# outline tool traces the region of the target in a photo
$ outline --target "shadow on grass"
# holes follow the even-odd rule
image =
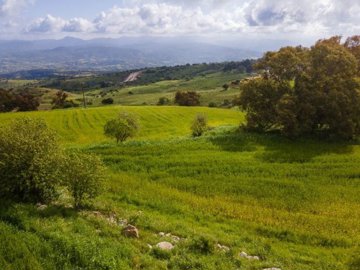
[[[358,143],[353,142],[324,140],[313,138],[304,138],[293,140],[284,137],[278,134],[272,133],[263,134],[248,132],[237,130],[233,131],[209,137],[209,140],[215,145],[220,146],[222,150],[232,152],[255,152],[255,157],[265,162],[292,163],[299,163],[308,162],[318,156],[333,154],[349,154],[353,152],[353,146]]]
[[[79,215],[77,210],[73,208],[69,208],[62,205],[50,205],[44,209],[40,209],[36,206],[32,204],[20,203],[13,202],[9,201],[5,201],[1,200],[0,215],[0,221],[8,224],[20,230],[28,230],[28,220],[34,218],[38,218],[43,219],[56,217],[67,218],[74,218]]]

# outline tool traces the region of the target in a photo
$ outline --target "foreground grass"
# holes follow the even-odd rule
[[[236,130],[236,123],[241,117],[239,112],[227,110],[207,110],[214,129],[203,138],[195,139],[189,137],[188,123],[199,108],[180,108],[130,107],[141,116],[143,130],[138,139],[119,145],[104,141],[98,124],[121,108],[115,107],[94,110],[59,111],[41,114],[66,139],[88,151],[100,155],[108,167],[108,176],[105,193],[97,199],[92,208],[78,212],[67,206],[70,201],[66,198],[42,211],[37,210],[35,206],[19,204],[8,207],[2,203],[0,214],[0,269],[252,269],[261,269],[268,267],[297,270],[328,269],[347,269],[347,264],[360,242],[360,146],[356,144],[323,142],[311,140],[290,141],[276,136],[243,133]],[[153,245],[167,238],[158,237],[158,232],[169,232],[182,238],[170,254],[149,248],[148,244]],[[140,229],[140,238],[135,240],[124,238],[121,234],[121,227],[113,224],[105,218],[114,216],[119,220],[126,219]],[[261,261],[251,261],[238,257],[241,251],[260,256]],[[90,117],[93,128],[74,124]],[[217,243],[231,247],[230,253],[212,247]],[[71,127],[67,129],[63,119],[68,119]],[[15,114],[2,116],[5,122]],[[94,215],[93,210],[102,213],[101,217]],[[226,123],[234,126],[223,127]]]

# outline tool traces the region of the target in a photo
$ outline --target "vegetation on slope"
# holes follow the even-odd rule
[[[142,128],[137,138],[119,145],[106,139],[103,134],[103,126],[107,119],[113,118],[123,107],[112,106],[85,110],[80,109],[44,112],[0,114],[1,124],[7,125],[9,120],[26,115],[44,118],[61,136],[63,142],[72,142],[71,146],[99,155],[108,167],[105,193],[98,198],[92,208],[76,211],[68,205],[70,201],[67,197],[60,198],[57,203],[42,209],[26,204],[17,204],[10,207],[2,202],[0,213],[0,269],[249,269],[262,269],[268,267],[279,267],[283,269],[346,269],[349,260],[356,264],[356,258],[352,259],[359,241],[360,227],[359,175],[360,149],[356,143],[339,143],[321,142],[308,139],[292,141],[277,136],[246,133],[236,130],[242,114],[234,110],[227,110],[191,107],[127,107],[129,111],[138,115]],[[209,125],[216,128],[209,131],[201,138],[192,139],[190,126],[196,113],[205,113],[208,117]],[[139,227],[140,239],[128,239],[121,234],[121,225],[126,221]],[[168,253],[148,247],[165,240],[173,242],[176,248]],[[249,260],[238,255],[242,251],[259,256],[260,260]],[[170,233],[181,238],[177,243],[171,236],[160,236],[159,232]],[[217,244],[231,248],[229,252],[221,248]]]

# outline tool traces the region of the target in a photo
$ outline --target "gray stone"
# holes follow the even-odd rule
[[[156,247],[162,250],[172,250],[174,248],[173,244],[172,244],[169,242],[161,242],[157,244]]]

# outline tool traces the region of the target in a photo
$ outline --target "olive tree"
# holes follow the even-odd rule
[[[117,143],[122,142],[131,137],[135,136],[135,135],[139,129],[139,126],[137,118],[134,115],[127,112],[121,112],[117,118],[109,120],[105,125],[104,128],[104,132],[106,136],[116,139]]]
[[[57,197],[56,187],[60,184],[60,165],[63,159],[63,153],[61,149],[55,133],[49,129],[44,121],[26,118],[16,120],[9,125],[0,129],[0,195],[23,201],[34,202],[49,202]]]

